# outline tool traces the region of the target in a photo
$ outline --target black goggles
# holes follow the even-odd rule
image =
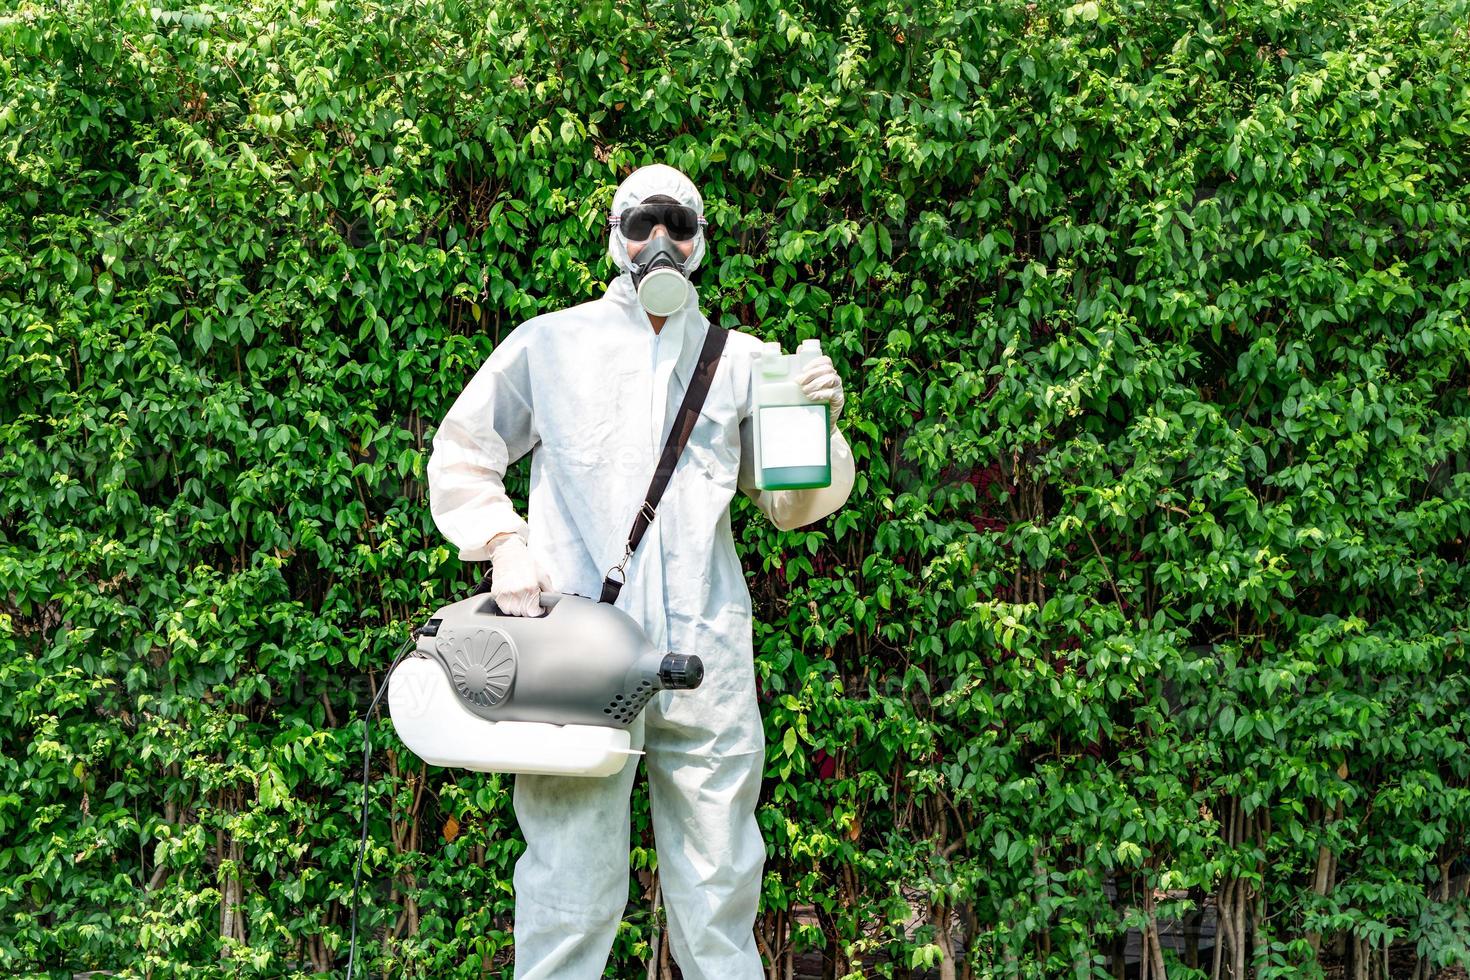
[[[706,220],[692,208],[678,204],[655,203],[638,205],[627,208],[619,215],[612,215],[609,220],[612,226],[620,229],[625,239],[635,242],[645,241],[651,236],[655,227],[663,225],[671,239],[682,242],[692,240]]]

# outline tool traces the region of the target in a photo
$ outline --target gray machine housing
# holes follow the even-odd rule
[[[574,594],[544,593],[540,596],[544,614],[536,618],[504,615],[488,593],[476,594],[441,608],[429,620],[418,637],[416,654],[439,662],[459,700],[472,713],[486,720],[628,727],[657,691],[697,688],[704,675],[698,656],[656,651],[634,619],[614,606]]]

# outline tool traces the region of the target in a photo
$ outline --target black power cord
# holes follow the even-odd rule
[[[398,652],[364,715],[363,756],[361,827],[360,841],[355,863],[351,901],[351,937],[346,979],[351,980],[354,974],[358,916],[359,910],[358,892],[363,861],[368,838],[368,785],[370,774],[370,757],[371,753],[370,728],[373,714],[388,688],[389,678],[406,653],[416,645],[417,639],[426,627],[414,629],[412,637]]]
[[[373,714],[388,688],[389,678],[406,653],[415,647],[419,636],[436,634],[440,620],[431,618],[426,624],[413,630],[411,637],[397,653],[364,715],[363,756],[363,794],[359,848],[354,865],[353,886],[351,896],[351,935],[346,980],[352,980],[354,974],[359,902],[358,896],[362,866],[368,837],[368,787],[371,751],[370,728]],[[469,597],[486,593],[491,589],[492,573],[488,570]]]

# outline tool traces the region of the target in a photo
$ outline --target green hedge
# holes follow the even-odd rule
[[[734,515],[754,597],[769,758],[761,816],[769,854],[758,936],[778,975],[791,954],[822,952],[828,976],[1112,976],[1126,929],[1141,929],[1157,976],[1313,977],[1331,955],[1377,976],[1391,945],[1425,970],[1469,961],[1470,697],[1466,539],[1470,534],[1470,38],[1464,1],[925,3],[407,3],[349,0],[178,8],[118,0],[15,1],[0,21],[0,970],[8,975],[283,976],[341,971],[358,802],[360,715],[406,628],[477,580],[430,522],[423,470],[434,425],[500,337],[526,317],[599,295],[608,276],[603,215],[619,179],[647,161],[679,165],[703,188],[713,238],[701,286],[708,310],[785,346],[819,336],[845,376],[859,484],[847,509],[815,528],[779,533],[742,498]],[[520,850],[505,779],[425,767],[376,725],[367,946],[378,977],[509,976],[512,865]],[[631,978],[650,947],[654,857],[643,790],[635,795],[636,882],[609,972]],[[1222,949],[1192,969],[1156,949],[1156,922],[1218,906]]]

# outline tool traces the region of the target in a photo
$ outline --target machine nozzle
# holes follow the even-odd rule
[[[698,687],[702,681],[704,672],[701,659],[696,655],[670,654],[665,655],[660,665],[659,677],[664,690],[688,690]]]

